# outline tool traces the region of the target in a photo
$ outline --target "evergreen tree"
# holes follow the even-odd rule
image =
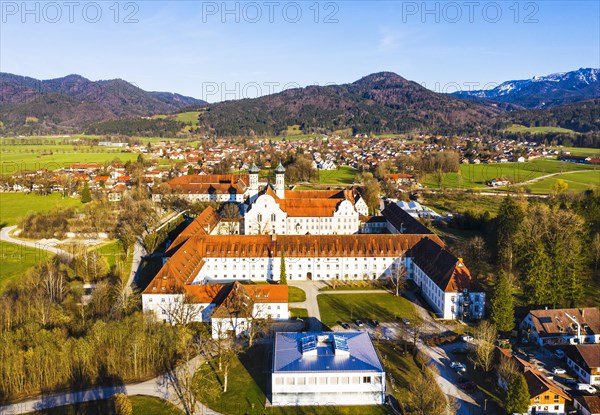
[[[280,284],[287,284],[286,266],[285,263],[285,254],[283,248],[281,251],[280,263],[281,261],[280,270]]]
[[[189,175],[193,175],[195,174],[195,170],[194,170],[193,166],[189,166],[187,173]]]
[[[525,266],[525,284],[531,304],[540,304],[547,303],[551,298],[551,261],[547,254],[541,241],[538,241],[533,248],[533,251],[527,255]]]
[[[91,192],[87,181],[85,182],[84,183],[83,188],[81,194],[81,202],[83,203],[87,203],[91,202],[92,198],[91,197]]]
[[[506,411],[508,414],[519,413],[527,413],[530,399],[528,386],[524,377],[522,374],[516,374],[511,376],[508,382],[505,406]]]
[[[511,287],[507,275],[504,271],[500,271],[498,278],[494,287],[490,303],[491,309],[491,313],[490,317],[493,324],[499,332],[507,332],[512,330],[515,324],[514,315],[514,300]]]
[[[517,240],[520,227],[524,217],[524,213],[522,209],[512,197],[507,196],[502,202],[499,208],[497,219],[497,243],[498,259],[499,263],[503,264],[510,277],[512,273],[512,269],[514,262],[514,251],[518,242]]]

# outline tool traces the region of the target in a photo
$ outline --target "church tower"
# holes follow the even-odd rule
[[[249,170],[249,187],[250,195],[252,196],[258,193],[258,180],[260,169],[253,163]]]
[[[275,186],[275,191],[278,197],[282,199],[284,199],[285,195],[285,169],[281,163],[281,161],[275,170],[276,179]]]

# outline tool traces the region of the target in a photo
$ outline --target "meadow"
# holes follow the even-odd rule
[[[577,134],[573,130],[560,127],[543,126],[537,127],[528,127],[523,125],[517,124],[513,124],[504,130],[505,132],[524,133],[538,134],[551,133],[558,133]]]
[[[580,192],[590,189],[600,190],[600,170],[594,171],[567,172],[528,184],[527,187],[533,194],[546,194],[550,193],[553,185],[560,179],[564,181],[568,186],[568,190]]]
[[[20,219],[30,212],[40,212],[50,210],[56,207],[78,207],[82,206],[79,198],[65,197],[58,193],[54,193],[47,196],[43,196],[31,193],[29,194],[20,193],[0,193],[0,224],[7,226],[16,225]]]
[[[49,258],[54,255],[45,251],[5,242],[0,240],[0,293],[5,289],[8,283],[23,276],[28,269],[39,263],[44,259]]]
[[[358,173],[358,171],[351,167],[347,166],[342,166],[335,170],[319,170],[319,184],[353,184]]]
[[[596,173],[592,170],[600,171],[597,166],[563,162],[555,160],[542,159],[521,163],[511,163],[473,164],[461,164],[460,169],[460,173],[449,173],[445,174],[441,185],[442,189],[467,189],[469,188],[494,190],[487,186],[485,182],[497,178],[507,178],[514,184],[526,182],[549,174],[575,171],[590,170],[590,173]],[[432,173],[420,179],[420,183],[429,188],[439,188],[435,177]],[[554,176],[548,179],[554,182],[558,176]],[[533,183],[527,185],[531,187]]]

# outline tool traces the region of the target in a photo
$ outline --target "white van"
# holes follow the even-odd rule
[[[595,387],[589,384],[582,383],[578,383],[577,386],[577,390],[580,390],[585,391],[591,394],[595,394],[597,391]]]

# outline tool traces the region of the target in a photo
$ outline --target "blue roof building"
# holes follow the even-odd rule
[[[300,333],[276,333],[274,344],[271,389],[271,401],[273,405],[374,405],[383,404],[385,399],[385,373],[383,365],[368,334],[364,332],[318,332]]]

